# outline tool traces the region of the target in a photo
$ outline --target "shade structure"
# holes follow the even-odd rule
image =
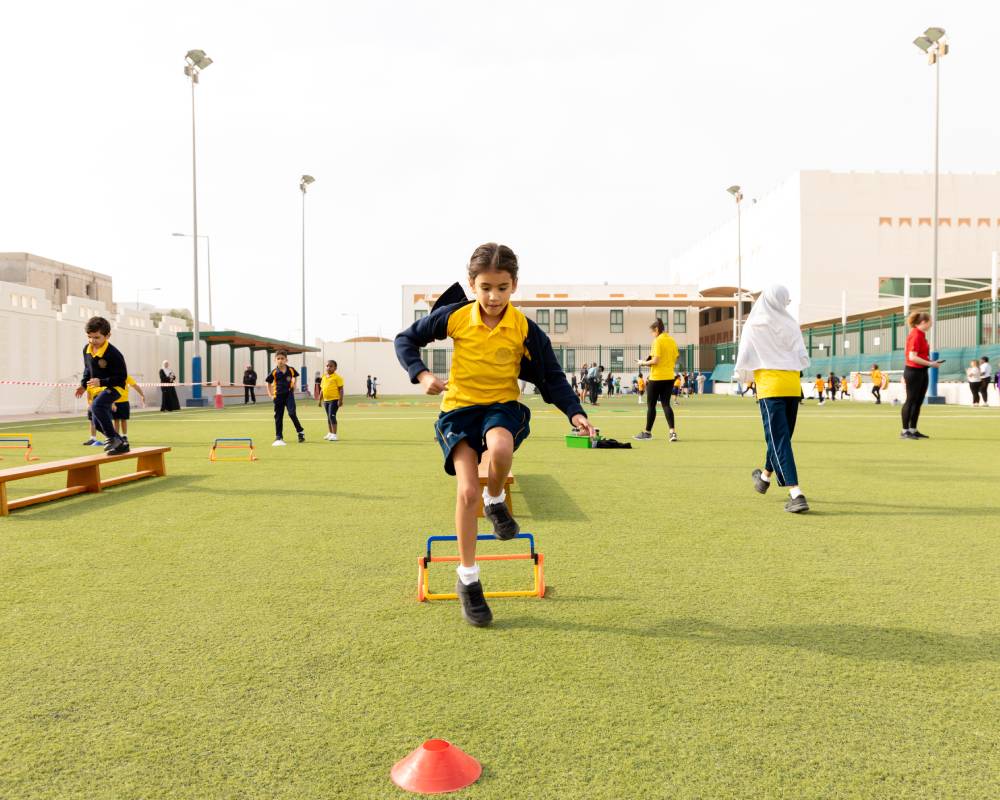
[[[480,777],[482,769],[478,761],[444,739],[429,739],[393,766],[391,773],[392,782],[404,790],[421,794],[431,794],[453,792],[472,784]]]

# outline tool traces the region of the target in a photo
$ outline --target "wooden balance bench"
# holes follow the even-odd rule
[[[140,447],[120,455],[91,455],[0,470],[0,516],[7,516],[11,510],[85,493],[97,493],[108,487],[148,477],[166,475],[164,454],[170,451],[170,447]],[[7,483],[14,481],[59,472],[67,472],[66,488],[8,501],[7,496]],[[124,460],[137,457],[137,471],[120,476],[102,479],[100,473],[100,465]]]
[[[483,454],[480,462],[478,475],[480,487],[484,489],[487,485],[490,463],[490,454],[488,450]],[[513,510],[511,488],[516,479],[512,471],[507,477],[504,484],[504,488],[506,492],[506,498],[505,502],[511,514],[513,514]],[[484,517],[482,500],[480,500],[477,517]]]

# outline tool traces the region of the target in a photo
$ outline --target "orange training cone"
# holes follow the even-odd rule
[[[215,409],[221,409],[224,407],[224,403],[222,391],[221,384],[217,382],[216,386],[215,403]]]
[[[444,739],[430,739],[394,765],[391,771],[391,778],[396,785],[405,790],[416,793],[427,794],[453,792],[472,784],[480,777],[482,769],[478,761]]]

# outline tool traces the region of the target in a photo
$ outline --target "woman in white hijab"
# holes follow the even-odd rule
[[[791,445],[801,394],[801,372],[810,365],[798,323],[787,310],[790,298],[787,288],[777,285],[767,288],[757,300],[746,320],[741,336],[735,370],[738,381],[756,383],[767,451],[764,469],[753,470],[754,489],[763,495],[771,485],[772,477],[776,477],[779,485],[788,488],[790,496],[785,506],[786,511],[797,513],[808,511],[809,506],[801,490]]]

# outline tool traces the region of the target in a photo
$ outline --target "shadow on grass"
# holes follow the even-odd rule
[[[517,474],[516,485],[520,490],[518,499],[523,499],[528,509],[528,515],[532,520],[545,521],[589,521],[589,518],[554,477],[542,474]]]
[[[890,628],[857,624],[817,624],[757,626],[742,628],[691,618],[669,619],[651,626],[638,628],[550,620],[546,618],[520,617],[503,619],[494,623],[497,628],[553,629],[648,638],[676,639],[726,647],[775,647],[809,650],[829,655],[863,661],[901,661],[926,665],[1000,661],[1000,634],[994,632],[970,636],[902,628]]]
[[[131,502],[164,491],[171,491],[182,489],[189,492],[198,490],[190,487],[205,477],[198,475],[168,475],[161,477],[147,478],[103,489],[100,493],[76,495],[65,499],[43,503],[12,512],[12,517],[29,524],[33,522],[48,524],[52,522],[77,518],[83,513],[94,511],[101,512],[125,502]]]

